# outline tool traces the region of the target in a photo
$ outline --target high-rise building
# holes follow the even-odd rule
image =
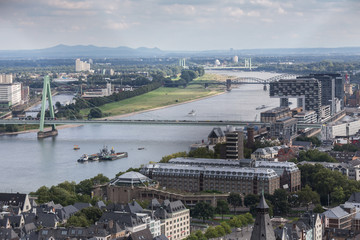
[[[186,59],[184,58],[180,58],[179,61],[179,65],[184,68],[186,67]]]
[[[321,85],[321,104],[324,105],[330,105],[331,116],[332,115],[336,113],[336,99],[340,100],[341,102],[341,107],[339,108],[343,109],[344,103],[343,104],[344,94],[344,77],[340,74],[311,74],[308,76],[302,77],[298,77],[298,79],[309,78],[314,78],[320,81]]]
[[[298,102],[298,107],[302,107],[305,110],[314,110],[317,114],[319,120],[321,113],[321,109],[322,103],[321,99],[322,95],[322,86],[319,80],[312,78],[301,78],[299,79],[284,79],[274,82],[270,83],[270,97],[275,98],[280,98],[282,103],[287,102],[289,98],[297,98]],[[285,99],[286,101],[281,100]]]
[[[236,63],[238,63],[238,56],[234,56],[233,58],[233,62]]]
[[[225,132],[226,142],[226,159],[232,160],[236,160],[243,159],[244,157],[244,145],[243,147],[244,139],[244,134],[242,131],[236,130],[233,126],[229,126]]]
[[[0,86],[0,108],[6,109],[14,105],[20,104],[21,103],[22,85],[21,83],[1,83]]]
[[[12,74],[0,74],[0,84],[11,84],[13,82],[13,78]]]
[[[75,64],[75,71],[78,72],[85,71],[89,71],[90,69],[90,63],[88,63],[85,61],[81,61],[80,59],[76,59]]]

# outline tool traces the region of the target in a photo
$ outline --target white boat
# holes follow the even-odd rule
[[[195,110],[191,110],[188,114],[190,116],[195,116],[196,115],[196,111]]]
[[[86,154],[84,154],[76,161],[81,162],[87,162],[89,159],[88,155]]]

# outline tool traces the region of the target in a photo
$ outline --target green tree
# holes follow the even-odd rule
[[[217,230],[217,236],[219,237],[227,235],[226,234],[226,232],[224,228],[220,225],[219,225],[215,227],[216,232]]]
[[[344,203],[345,199],[345,194],[343,188],[340,186],[336,186],[333,191],[330,195],[332,204],[340,204]]]
[[[170,160],[174,158],[181,157],[187,157],[187,153],[185,152],[179,152],[177,153],[176,153],[162,157],[162,160],[161,158],[160,163],[166,163]]]
[[[208,219],[213,217],[214,215],[214,209],[209,203],[205,202],[198,202],[195,206],[192,212],[192,216],[196,218],[200,218],[204,221],[203,222]]]
[[[103,117],[102,111],[98,108],[94,107],[96,108],[91,108],[89,115],[89,118],[99,118]]]
[[[220,224],[224,229],[226,234],[230,234],[232,232],[231,229],[230,225],[229,224],[225,222],[221,222],[221,224]]]
[[[319,204],[317,204],[313,210],[314,213],[323,213],[324,211],[323,207]]]
[[[236,213],[236,207],[242,206],[242,199],[240,195],[241,194],[235,193],[230,193],[230,194],[227,199],[228,203],[232,205],[234,209],[234,213]]]
[[[251,194],[249,194],[245,196],[244,201],[244,205],[247,207],[249,207],[253,205],[257,205],[258,204],[260,199],[259,196],[260,195]]]
[[[217,205],[215,209],[215,212],[222,215],[222,219],[223,219],[223,215],[227,213],[229,213],[229,207],[227,202],[223,200],[218,200],[217,203]]]
[[[218,237],[218,233],[216,229],[214,227],[210,226],[206,231],[205,234],[204,234],[207,239],[213,238],[217,238]]]
[[[65,225],[65,227],[86,227],[90,226],[90,222],[88,221],[84,215],[72,215],[67,221]]]
[[[303,206],[307,206],[307,207],[311,204],[316,204],[320,203],[320,197],[318,193],[314,191],[312,191],[311,187],[308,185],[306,185],[304,189],[303,187],[300,191],[297,192],[298,198],[298,202]]]
[[[280,214],[278,215],[287,214],[290,210],[290,209],[288,201],[288,194],[286,190],[282,189],[276,189],[272,197],[272,201],[271,201],[274,207],[274,210],[275,214]]]
[[[214,153],[213,151],[203,147],[199,148],[198,148],[194,150],[191,150],[188,155],[188,157],[199,158],[214,158]]]

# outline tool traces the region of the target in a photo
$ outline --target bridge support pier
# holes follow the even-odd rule
[[[55,124],[52,125],[52,130],[50,131],[44,131],[44,124],[46,108],[46,98],[48,98],[48,101],[50,116],[53,119],[55,117],[53,104],[52,103],[52,98],[50,86],[50,79],[48,75],[44,77],[43,91],[42,96],[41,110],[40,121],[39,131],[37,135],[38,138],[43,138],[51,136],[56,136],[58,133],[55,127]]]
[[[263,89],[265,91],[267,91],[267,86],[268,85],[264,84]]]

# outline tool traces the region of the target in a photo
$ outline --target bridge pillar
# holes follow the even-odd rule
[[[231,91],[231,79],[227,79],[226,82],[226,89],[227,91]]]
[[[267,86],[268,85],[264,84],[263,89],[265,91],[267,91]]]
[[[55,117],[53,104],[52,103],[52,98],[50,86],[50,79],[48,75],[44,77],[43,91],[42,96],[41,110],[40,121],[39,130],[38,135],[37,133],[38,138],[43,138],[51,136],[56,136],[58,133],[55,127],[55,124],[52,125],[52,129],[53,130],[44,132],[44,124],[46,108],[46,98],[48,98],[48,102],[50,114],[50,117],[53,118]]]

